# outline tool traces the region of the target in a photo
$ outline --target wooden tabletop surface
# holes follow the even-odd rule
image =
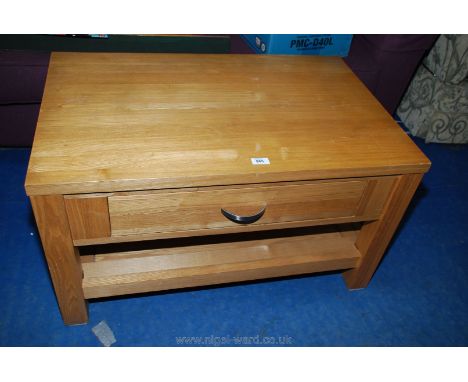
[[[302,180],[426,172],[430,162],[373,97],[340,58],[307,56],[172,54],[54,53],[51,60],[26,181],[27,194],[82,193]],[[269,158],[270,165],[253,165],[250,158]]]

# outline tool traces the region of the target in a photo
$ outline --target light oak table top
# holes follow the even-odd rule
[[[431,163],[380,105],[340,58],[302,56],[176,54],[53,53],[51,60],[26,181],[28,195],[106,192],[117,191],[337,178],[426,172]],[[270,165],[253,165],[250,158],[269,157]]]

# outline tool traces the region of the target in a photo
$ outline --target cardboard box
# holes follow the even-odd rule
[[[293,55],[310,55],[339,56],[343,57],[348,54],[353,34],[304,34],[300,35],[288,34],[243,34],[242,37],[256,53],[264,54]]]

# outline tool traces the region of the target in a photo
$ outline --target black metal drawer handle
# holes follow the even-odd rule
[[[257,221],[264,215],[266,208],[265,206],[262,210],[255,214],[250,216],[240,216],[232,213],[221,208],[221,211],[224,216],[231,221],[238,224],[249,224],[253,223]]]

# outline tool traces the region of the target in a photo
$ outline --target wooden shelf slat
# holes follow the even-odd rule
[[[356,266],[360,256],[359,252],[354,245],[354,235],[349,233],[345,235],[339,232],[324,233],[290,237],[286,237],[231,243],[224,243],[112,253],[90,256],[82,256],[82,266],[84,274],[83,287],[85,298],[95,298],[118,295],[241,281],[351,268]]]

